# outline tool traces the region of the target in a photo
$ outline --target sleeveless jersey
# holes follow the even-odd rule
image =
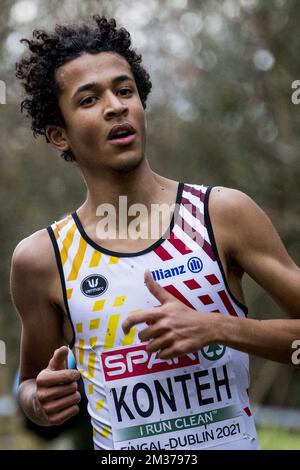
[[[136,325],[126,336],[122,329],[122,324],[128,314],[135,314],[158,305],[158,301],[148,290],[144,282],[144,271],[149,268],[155,281],[199,315],[204,312],[218,312],[224,315],[244,317],[248,309],[236,299],[229,289],[218,253],[208,210],[210,187],[179,183],[176,206],[168,233],[145,250],[135,253],[116,253],[100,247],[85,232],[76,212],[47,228],[54,248],[62,285],[65,304],[73,330],[73,340],[70,345],[76,360],[76,365],[82,376],[88,401],[88,409],[91,419],[95,449],[258,449],[257,436],[248,398],[249,376],[249,359],[247,354],[221,345],[208,345],[200,351],[182,358],[166,361],[159,360],[155,354],[150,357],[138,337],[138,332],[145,328],[145,324]]]

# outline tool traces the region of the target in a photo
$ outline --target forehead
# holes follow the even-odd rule
[[[111,80],[116,76],[125,74],[134,79],[132,72],[128,63],[122,56],[112,52],[100,52],[102,53],[95,54],[83,53],[81,56],[74,59],[60,67],[56,71],[56,79],[60,89],[63,94],[72,94],[80,86],[89,82],[97,82],[105,84]]]

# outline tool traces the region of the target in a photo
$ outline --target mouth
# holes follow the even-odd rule
[[[108,135],[108,140],[111,144],[116,145],[122,146],[131,144],[135,141],[136,137],[136,132],[134,128],[130,125],[128,124],[121,124],[123,125],[119,125],[113,126]]]
[[[134,142],[136,137],[136,134],[132,134],[122,137],[117,137],[110,139],[109,140],[110,143],[114,145],[128,145]]]

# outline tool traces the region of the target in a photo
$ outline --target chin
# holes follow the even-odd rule
[[[131,172],[137,169],[143,161],[144,159],[144,155],[135,155],[129,158],[124,155],[125,156],[121,156],[118,160],[114,162],[112,169],[116,171],[117,172],[124,174]]]

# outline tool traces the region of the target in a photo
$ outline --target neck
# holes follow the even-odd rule
[[[177,183],[161,176],[152,171],[146,158],[145,157],[138,167],[131,171],[124,174],[115,172],[107,173],[100,175],[84,174],[84,178],[88,189],[86,200],[78,211],[79,216],[87,221],[95,220],[97,208],[102,204],[110,204],[117,208],[120,202],[119,197],[126,196],[128,207],[135,203],[142,204],[149,208],[155,203],[174,203],[173,196],[176,191]]]

